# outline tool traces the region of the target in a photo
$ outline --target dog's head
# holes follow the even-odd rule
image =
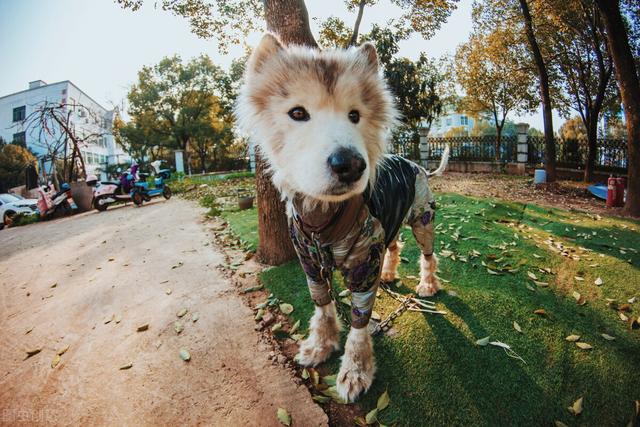
[[[247,65],[244,84],[240,94],[236,111],[241,128],[248,132],[269,164],[274,184],[286,195],[292,196],[296,193],[322,201],[341,201],[364,191],[368,182],[374,179],[376,165],[385,149],[386,136],[395,115],[391,97],[379,73],[376,50],[372,44],[366,43],[358,48],[322,51],[299,47],[284,48],[275,37],[267,34],[254,51]]]

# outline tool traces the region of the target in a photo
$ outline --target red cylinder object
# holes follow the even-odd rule
[[[607,192],[606,207],[612,207],[616,206],[617,196],[617,179],[612,176],[608,178],[607,187]]]
[[[624,196],[625,192],[626,180],[624,177],[619,177],[616,181],[617,185],[616,192],[616,206],[619,207],[623,207],[624,205]]]

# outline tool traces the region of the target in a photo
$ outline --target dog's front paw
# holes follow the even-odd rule
[[[396,276],[396,272],[394,271],[385,271],[383,270],[381,274],[381,281],[383,282],[390,283],[395,281],[397,277]]]
[[[339,340],[340,324],[337,317],[334,301],[322,307],[316,306],[314,314],[310,321],[310,336],[302,342],[298,353],[296,357],[297,362],[303,366],[315,366],[323,362],[330,356],[333,351],[338,349],[340,345]]]
[[[336,379],[336,388],[339,395],[342,399],[348,402],[353,402],[362,392],[366,392],[372,384],[375,371],[375,363],[371,339],[368,332],[367,328],[352,329],[349,334],[345,348],[345,353],[342,359],[342,364]]]
[[[416,287],[416,291],[420,297],[430,297],[436,294],[440,290],[439,281],[434,277],[428,282],[422,282]]]
[[[332,352],[340,347],[338,340],[321,342],[315,335],[312,335],[302,342],[298,353],[296,357],[297,362],[302,366],[310,367],[314,367],[328,359]]]

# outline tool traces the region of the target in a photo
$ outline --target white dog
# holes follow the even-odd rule
[[[301,47],[284,48],[273,35],[267,34],[250,57],[237,107],[239,125],[251,135],[269,166],[273,182],[287,202],[291,236],[307,278],[308,286],[316,308],[310,323],[310,336],[302,343],[297,359],[303,366],[314,366],[326,360],[339,346],[340,325],[329,290],[333,269],[338,267],[352,293],[351,326],[337,379],[337,390],[345,400],[352,401],[372,384],[375,367],[371,338],[367,329],[380,279],[390,281],[395,279],[402,245],[396,240],[403,221],[411,226],[422,252],[420,282],[416,289],[420,296],[431,296],[439,290],[439,284],[435,274],[437,260],[433,252],[433,222],[436,204],[427,184],[428,176],[443,173],[448,155],[448,148],[444,153],[440,167],[430,174],[418,165],[396,156],[384,155],[387,135],[396,115],[391,96],[380,75],[375,47],[367,42],[357,49],[320,51]]]

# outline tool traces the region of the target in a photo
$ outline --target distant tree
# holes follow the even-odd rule
[[[596,157],[598,124],[602,114],[609,109],[614,108],[619,101],[618,95],[612,75],[613,71],[613,63],[601,15],[593,2],[584,0],[539,0],[544,2],[548,23],[554,30],[555,34],[549,45],[549,54],[553,57],[562,78],[564,96],[558,98],[566,110],[570,109],[576,111],[581,118],[587,131],[587,156],[584,174],[584,179],[589,182],[593,180]]]
[[[81,114],[96,123],[99,122],[99,118],[92,109],[80,103],[75,102],[63,103],[44,101],[35,106],[33,110],[21,123],[31,137],[45,145],[47,150],[46,159],[51,165],[50,174],[56,188],[60,188],[58,177],[59,172],[64,181],[72,182],[80,178],[86,178],[85,160],[82,155],[82,149],[99,138],[104,136],[108,133],[101,131],[87,132],[85,128],[77,128],[72,119],[72,113]],[[57,170],[58,160],[62,160],[62,172]]]
[[[0,191],[5,192],[11,188],[25,183],[25,172],[27,165],[36,165],[36,159],[30,151],[24,147],[13,144],[5,144],[0,147]]]
[[[495,157],[499,161],[503,128],[508,115],[512,113],[532,111],[536,105],[533,91],[531,69],[527,67],[527,53],[522,44],[518,43],[517,34],[507,27],[496,27],[487,32],[478,27],[469,41],[458,48],[455,57],[456,78],[465,92],[461,107],[474,117],[487,111],[491,113],[496,132]]]
[[[587,130],[581,117],[577,116],[572,118],[565,121],[561,126],[559,130],[559,134],[561,138],[565,139],[580,140],[586,140],[588,136]]]
[[[455,137],[461,137],[468,136],[469,132],[468,132],[466,127],[464,126],[455,126],[457,127],[452,127],[445,132],[443,136],[446,138]]]
[[[529,127],[528,132],[527,130],[527,135],[531,137],[537,137],[537,138],[546,136],[545,135],[545,133],[534,127]]]
[[[154,145],[169,143],[172,147],[182,149],[185,154],[187,167],[189,167],[189,147],[198,132],[204,118],[209,117],[210,111],[217,103],[215,96],[217,91],[225,90],[224,71],[213,63],[207,55],[201,55],[185,64],[179,56],[165,58],[153,67],[145,66],[138,74],[138,81],[128,93],[129,106],[129,114],[136,120],[136,124],[145,131],[145,136],[163,135]]]

